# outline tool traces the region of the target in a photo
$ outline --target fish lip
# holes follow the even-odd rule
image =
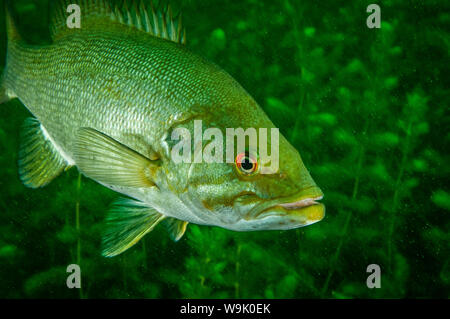
[[[323,195],[311,198],[306,198],[292,202],[277,204],[280,206],[289,210],[297,209],[306,207],[319,204],[321,203],[316,202],[322,199],[323,199]]]
[[[316,201],[323,199],[323,195],[319,196],[305,198],[292,202],[279,203],[268,207],[255,216],[257,218],[263,218],[273,216],[287,216],[296,211],[298,211],[311,206],[317,205],[321,205],[321,203]],[[275,209],[282,207],[282,211]],[[267,213],[272,210],[275,210],[269,213]]]

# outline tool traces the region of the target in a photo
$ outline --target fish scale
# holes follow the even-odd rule
[[[167,122],[170,114],[186,112],[192,104],[202,105],[209,102],[211,96],[203,96],[200,85],[195,80],[199,68],[206,69],[203,74],[209,74],[208,68],[216,69],[213,65],[199,59],[186,50],[181,50],[176,44],[127,29],[121,25],[117,25],[118,32],[105,32],[101,30],[81,30],[76,35],[60,39],[55,43],[47,47],[30,47],[21,43],[14,44],[9,51],[6,85],[41,122],[54,139],[69,153],[77,128],[85,126],[93,127],[118,138],[121,129],[153,138],[149,143],[160,137],[154,135],[158,128],[152,127],[153,118]],[[140,40],[142,44],[138,46],[134,43]],[[208,82],[216,82],[218,76]],[[31,91],[29,83],[35,83]],[[56,116],[59,122],[51,121]],[[180,53],[185,54],[184,58],[179,57]],[[124,144],[128,140],[120,139]],[[126,36],[121,33],[125,29]],[[116,118],[122,120],[117,123]]]

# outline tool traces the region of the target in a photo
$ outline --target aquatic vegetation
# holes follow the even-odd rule
[[[382,29],[368,29],[365,25],[367,3],[350,4],[285,0],[275,1],[248,0],[236,2],[190,0],[185,2],[174,1],[174,8],[183,10],[184,23],[188,31],[188,46],[225,68],[253,95],[283,134],[301,152],[303,160],[325,194],[326,216],[320,223],[293,231],[234,232],[214,227],[191,226],[181,240],[175,244],[168,238],[164,229],[156,229],[132,249],[115,258],[105,258],[100,255],[104,215],[117,194],[79,175],[76,169],[69,170],[44,189],[30,190],[22,185],[17,174],[17,157],[19,129],[28,114],[18,100],[0,106],[0,181],[2,192],[0,199],[0,296],[5,298],[32,297],[105,298],[160,297],[205,298],[319,298],[450,297],[450,192],[448,188],[449,160],[448,37],[444,26],[449,23],[448,13],[440,10],[441,1],[417,1],[413,6],[398,0],[382,2]],[[46,10],[48,0],[14,2],[20,27],[31,41],[36,43],[48,41],[47,22],[39,10]],[[80,264],[82,272],[82,291],[66,287],[66,266],[73,263]],[[367,266],[373,263],[381,266],[381,289],[367,289]],[[6,49],[3,40],[0,58],[4,61]],[[0,22],[4,25],[3,13]]]

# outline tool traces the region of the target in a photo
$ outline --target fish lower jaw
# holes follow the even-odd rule
[[[284,229],[296,228],[306,226],[317,222],[323,219],[325,215],[325,205],[315,201],[321,199],[322,195],[321,197],[303,199],[299,201],[289,203],[279,204],[266,209],[258,215],[257,219],[262,219],[273,216],[277,216],[283,219],[283,223],[289,226]]]
[[[325,215],[325,205],[321,203],[315,202],[312,205],[304,206],[299,208],[289,209],[289,213],[286,216],[286,218],[291,220],[294,222],[299,222],[303,224],[303,226],[309,225],[317,222],[323,219]]]
[[[257,218],[246,220],[243,219],[238,223],[231,225],[222,226],[222,227],[236,231],[247,231],[270,230],[286,230],[299,228],[313,224],[323,219],[325,215],[325,206],[321,203],[316,203],[311,205],[288,209],[283,207],[280,205],[271,206],[259,214]]]

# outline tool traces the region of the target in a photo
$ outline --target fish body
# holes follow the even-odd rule
[[[67,167],[75,166],[87,176],[108,187],[131,198],[117,202],[108,216],[109,226],[104,240],[106,256],[113,256],[130,247],[160,222],[164,222],[175,240],[183,235],[188,222],[206,225],[213,225],[239,231],[270,229],[290,229],[310,224],[323,218],[324,206],[314,201],[324,196],[305,168],[297,151],[281,135],[279,143],[279,168],[271,174],[240,175],[236,163],[175,163],[171,158],[172,134],[178,127],[193,132],[195,121],[201,120],[204,127],[214,127],[225,133],[227,128],[274,128],[273,124],[251,96],[224,70],[186,48],[180,24],[173,22],[172,14],[161,14],[143,5],[134,9],[113,9],[105,0],[80,3],[83,17],[81,29],[67,29],[62,12],[54,18],[53,43],[43,46],[32,46],[21,40],[11,19],[8,19],[8,49],[6,70],[3,75],[2,100],[18,98],[35,117],[24,124],[19,161],[19,170],[23,182],[30,187],[43,187]]]

